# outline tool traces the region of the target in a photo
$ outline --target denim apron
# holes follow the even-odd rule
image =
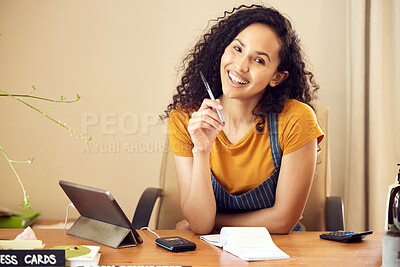
[[[279,147],[278,130],[278,113],[270,113],[268,116],[268,123],[271,147],[271,151],[274,167],[274,171],[271,176],[255,188],[247,192],[240,195],[232,195],[223,187],[219,183],[211,171],[211,179],[218,212],[231,213],[236,213],[272,207],[275,202],[275,195],[281,162],[282,155]],[[298,223],[294,228],[293,231],[301,231],[301,227]]]

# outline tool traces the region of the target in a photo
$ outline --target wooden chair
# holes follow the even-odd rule
[[[316,109],[318,121],[325,134],[324,140],[319,145],[317,164],[312,186],[308,200],[300,222],[304,230],[325,231],[344,230],[343,210],[343,206],[341,197],[337,197],[329,196],[330,192],[330,178],[331,180],[329,149],[328,121],[329,109],[325,106],[319,105]],[[183,219],[183,216],[180,207],[179,190],[177,182],[173,156],[167,145],[162,160],[160,175],[160,188],[147,188],[140,199],[134,215],[133,222],[134,227],[137,228],[148,226],[151,214],[154,218],[156,229],[174,229],[177,222]],[[160,196],[160,201],[153,213],[153,211],[156,201]]]
[[[330,196],[331,176],[329,137],[329,108],[323,105],[317,105],[316,108],[317,119],[319,124],[325,135],[325,137],[319,145],[318,150],[316,169],[310,194],[302,216],[301,222],[304,226],[305,230],[316,231],[325,231],[344,230],[344,211],[342,198],[337,196]]]

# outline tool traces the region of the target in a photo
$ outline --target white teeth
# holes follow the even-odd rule
[[[229,70],[228,74],[229,76],[232,80],[233,81],[236,83],[244,84],[248,84],[250,82],[240,79],[241,78],[234,76]]]

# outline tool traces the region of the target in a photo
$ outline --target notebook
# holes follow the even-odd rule
[[[223,227],[219,235],[204,235],[199,238],[213,245],[221,247],[226,251],[244,260],[249,261],[271,260],[276,259],[289,259],[290,257],[275,245],[268,231],[265,227]]]

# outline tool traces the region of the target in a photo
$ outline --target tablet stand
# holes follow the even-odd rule
[[[131,229],[108,223],[86,217],[80,216],[77,221],[73,224],[67,233],[71,235],[86,239],[108,246],[115,248],[121,248],[126,247],[135,246],[139,244],[133,234]]]

